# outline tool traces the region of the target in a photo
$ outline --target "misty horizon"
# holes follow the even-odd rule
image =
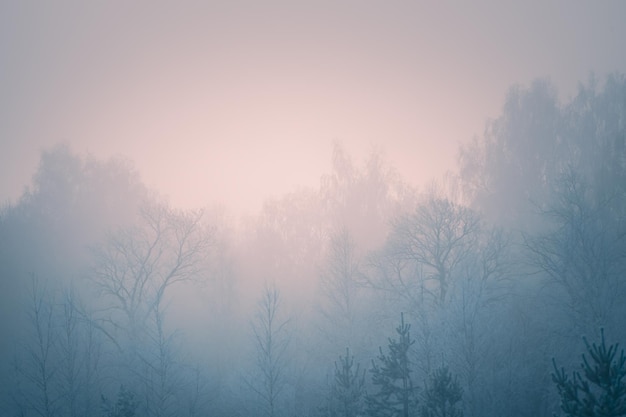
[[[200,416],[325,417],[473,417],[626,416],[626,327],[626,55],[626,3],[567,1],[504,3],[493,0],[464,3],[336,1],[257,3],[248,0],[229,2],[73,3],[64,1],[52,3],[3,2],[0,11],[0,415],[27,417],[196,417]]]
[[[11,2],[0,6],[0,24],[7,35],[0,38],[0,54],[6,57],[0,79],[2,110],[0,117],[0,202],[16,201],[36,169],[40,151],[65,142],[76,152],[102,158],[121,156],[132,160],[146,183],[171,199],[174,205],[189,208],[219,203],[240,213],[259,211],[264,199],[294,190],[298,186],[318,186],[319,177],[329,170],[333,143],[338,140],[356,160],[364,160],[373,148],[382,148],[388,160],[408,183],[421,187],[456,167],[458,147],[483,134],[486,124],[500,113],[508,90],[512,85],[528,86],[536,78],[550,78],[565,102],[576,94],[578,87],[594,72],[599,79],[626,67],[620,44],[626,33],[621,18],[626,12],[621,1],[593,5],[582,2],[521,3],[506,5],[491,0],[474,4],[434,5],[418,2],[390,7],[366,1],[357,6],[322,2],[268,6],[246,3],[170,5],[156,2],[148,9],[136,4],[120,8],[112,4],[70,6],[64,3],[37,6]]]

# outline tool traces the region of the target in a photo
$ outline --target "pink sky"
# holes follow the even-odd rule
[[[174,204],[189,207],[219,202],[239,212],[257,210],[266,196],[284,194],[299,185],[317,186],[320,176],[329,170],[333,141],[339,141],[359,160],[376,147],[384,148],[388,160],[408,182],[420,185],[454,167],[458,145],[481,133],[487,119],[498,115],[507,88],[514,83],[527,83],[535,77],[549,76],[564,94],[573,94],[578,81],[584,81],[592,70],[601,76],[610,71],[626,71],[623,41],[626,37],[626,2],[614,1],[489,2],[358,1],[136,2],[2,2],[0,11],[0,202],[16,199],[36,168],[39,150],[60,142],[68,143],[75,151],[103,157],[120,154],[133,160],[145,181],[170,197]]]

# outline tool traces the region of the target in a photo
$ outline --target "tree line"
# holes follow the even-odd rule
[[[322,177],[319,187],[300,190],[266,202],[260,213],[248,219],[233,219],[219,209],[179,210],[144,184],[130,162],[115,158],[106,161],[76,154],[63,145],[44,151],[32,183],[19,200],[0,209],[0,269],[2,298],[0,328],[0,409],[4,415],[41,416],[196,416],[200,415],[335,416],[473,416],[624,415],[624,359],[617,341],[624,341],[626,242],[626,79],[617,73],[600,81],[591,77],[572,98],[561,102],[553,85],[544,79],[509,89],[501,115],[487,123],[485,133],[460,149],[458,171],[420,191],[403,182],[378,151],[357,165],[339,144],[333,150],[331,171]]]

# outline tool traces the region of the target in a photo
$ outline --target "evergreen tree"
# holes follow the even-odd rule
[[[133,392],[125,389],[123,385],[121,385],[117,397],[117,401],[113,405],[103,394],[102,399],[102,410],[105,417],[134,417],[139,403],[135,400]]]
[[[618,343],[606,347],[603,328],[601,334],[601,345],[591,344],[583,337],[591,362],[583,353],[581,362],[582,373],[574,371],[570,380],[566,374],[564,368],[558,369],[555,360],[553,359],[554,372],[552,376],[553,381],[557,386],[561,402],[561,409],[570,417],[614,417],[626,415],[626,382],[624,378],[626,374],[626,358],[622,349],[617,357]]]
[[[410,324],[405,324],[403,314],[401,314],[401,323],[396,329],[398,339],[389,339],[389,354],[385,355],[380,347],[379,365],[372,359],[372,383],[378,388],[378,392],[367,397],[367,404],[371,415],[377,417],[408,417],[417,415],[417,393],[411,378],[411,363],[409,359],[409,351],[414,342],[410,336]]]
[[[422,396],[423,400],[423,404],[421,410],[421,417],[463,417],[462,409],[456,405],[461,401],[463,391],[457,379],[451,374],[446,366],[443,366],[434,372],[426,386]]]
[[[346,348],[346,357],[339,357],[339,364],[335,361],[335,376],[331,394],[330,415],[340,417],[356,417],[362,414],[365,389],[365,371],[361,372],[359,364],[354,369],[354,357],[350,355],[349,348]]]

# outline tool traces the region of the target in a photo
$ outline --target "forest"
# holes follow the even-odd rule
[[[104,159],[78,154],[64,144],[43,151],[31,184],[16,201],[4,204],[0,215],[0,416],[98,416],[109,417],[222,416],[377,417],[626,416],[626,361],[622,349],[626,335],[626,76],[616,73],[582,82],[573,97],[563,98],[547,78],[509,88],[498,116],[486,122],[484,133],[459,147],[457,170],[419,190],[405,182],[387,162],[383,151],[374,151],[364,161],[354,161],[339,141],[333,148],[330,169],[315,188],[303,188],[267,200],[259,213],[236,219],[219,205],[191,210],[173,207],[166,197],[144,184],[132,162],[121,157]]]

